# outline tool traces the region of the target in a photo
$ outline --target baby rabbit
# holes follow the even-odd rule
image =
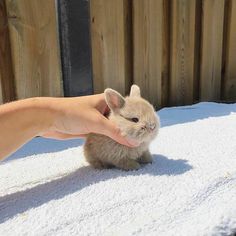
[[[131,86],[130,96],[125,98],[116,91],[109,88],[105,90],[105,99],[111,111],[109,117],[109,119],[115,123],[120,129],[122,134],[132,139],[137,140],[140,144],[140,146],[132,148],[120,144],[106,136],[98,134],[89,134],[84,146],[84,152],[86,160],[95,168],[101,169],[104,168],[116,167],[125,170],[135,170],[140,168],[140,164],[151,163],[152,161],[152,157],[149,151],[149,144],[157,135],[160,126],[159,119],[155,112],[153,106],[141,97],[139,88],[136,84]]]

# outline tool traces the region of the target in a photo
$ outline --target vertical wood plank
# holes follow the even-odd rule
[[[202,27],[202,43],[201,54],[200,85],[200,96],[201,100],[210,101],[216,101],[220,99],[221,93],[221,80],[222,58],[223,30],[224,18],[224,10],[225,0],[203,0]]]
[[[93,69],[94,91],[96,93],[103,92],[106,87],[114,88],[123,94],[127,93],[130,86],[131,76],[131,66],[130,43],[130,34],[129,30],[130,24],[130,0],[91,0],[90,3],[91,35],[92,39],[92,57]]]
[[[7,11],[8,15],[11,45],[15,76],[16,92],[17,98],[19,99],[27,97],[40,96],[61,96],[62,94],[61,72],[60,65],[58,40],[57,33],[56,13],[55,0],[23,0],[19,1],[11,0],[6,0]]]
[[[196,16],[195,14],[196,10],[196,0],[178,0],[172,1],[171,10],[171,37],[170,68],[170,105],[178,105],[191,104],[194,99],[194,91],[196,84],[196,79],[194,75],[195,67],[195,48],[196,42],[195,38]]]
[[[225,25],[226,29],[226,37],[225,48],[226,52],[225,59],[225,74],[223,88],[223,99],[231,101],[235,101],[236,99],[236,0],[230,0],[229,2],[227,15],[227,25]]]
[[[6,11],[5,1],[1,0],[0,3],[0,103],[7,102],[14,100],[15,96],[14,85],[14,75],[13,73],[12,62],[10,44],[9,34],[8,27],[8,23]]]
[[[141,87],[142,96],[149,100],[154,106],[159,108],[167,103],[167,98],[168,68],[167,61],[168,63],[168,48],[167,46],[168,42],[167,37],[168,29],[167,18],[165,14],[167,11],[168,6],[166,1],[160,0],[135,0],[133,3],[133,64],[134,82]]]

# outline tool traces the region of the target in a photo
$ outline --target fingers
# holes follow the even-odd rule
[[[134,140],[128,138],[121,135],[120,129],[113,123],[109,120],[105,118],[100,122],[102,123],[101,128],[102,126],[102,129],[100,133],[110,137],[111,138],[117,142],[123,145],[131,147],[135,147],[139,146],[140,143]]]

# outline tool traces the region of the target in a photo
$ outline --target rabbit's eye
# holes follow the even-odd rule
[[[131,121],[136,123],[140,120],[139,119],[135,117],[135,118],[130,119],[133,120]]]
[[[131,118],[127,117],[123,116],[125,115],[120,114],[120,116],[129,121],[131,121],[135,123],[139,122],[139,119],[136,117]]]

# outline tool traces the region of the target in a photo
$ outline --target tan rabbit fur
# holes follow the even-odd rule
[[[125,98],[117,92],[111,89],[106,89],[104,93],[106,101],[111,111],[109,117],[120,129],[123,135],[127,136],[129,138],[136,140],[140,143],[140,146],[132,148],[119,144],[107,136],[96,134],[89,134],[84,145],[84,153],[87,161],[95,168],[99,169],[112,167],[114,166],[126,170],[130,170],[139,169],[141,163],[152,163],[152,158],[149,149],[149,144],[156,136],[158,132],[160,124],[159,123],[159,119],[155,112],[153,106],[140,96],[140,90],[137,85],[133,85],[131,88],[130,96]]]

